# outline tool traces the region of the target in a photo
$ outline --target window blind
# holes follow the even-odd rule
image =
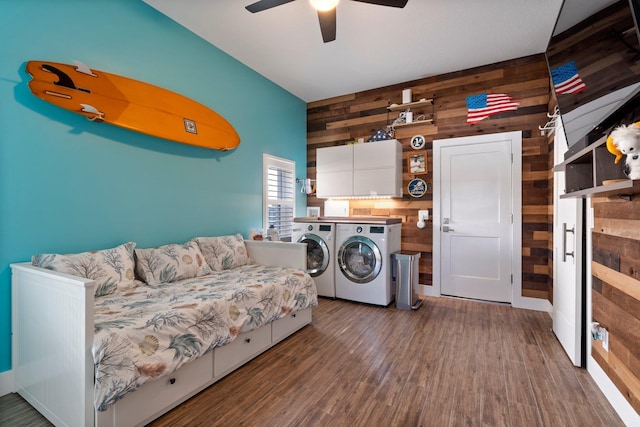
[[[290,241],[292,235],[293,221],[295,210],[295,163],[292,161],[264,154],[264,227],[268,228],[273,225],[278,232],[281,240]]]

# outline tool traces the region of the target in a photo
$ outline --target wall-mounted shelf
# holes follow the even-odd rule
[[[432,98],[401,104],[392,104],[387,107],[388,110],[393,112],[410,110],[414,111],[414,118],[416,120],[408,123],[399,123],[392,125],[397,128],[422,125],[434,123],[435,115],[435,106]],[[428,117],[418,121],[415,112],[421,113],[420,116]],[[432,111],[427,112],[419,107],[429,107],[430,106]]]
[[[562,198],[595,196],[627,196],[640,193],[640,180],[629,180],[624,173],[624,161],[614,164],[614,157],[606,148],[606,135],[573,155],[555,167],[553,171],[565,171],[565,194],[560,196]],[[620,181],[607,184],[604,182],[614,180]]]
[[[404,123],[396,124],[393,126],[396,128],[408,127],[413,126],[428,124],[433,124],[433,119],[427,119],[423,120],[419,120],[408,123]]]
[[[402,104],[393,104],[387,107],[389,111],[403,111],[412,108],[416,108],[424,106],[428,106],[433,105],[433,99],[426,99],[424,100]]]

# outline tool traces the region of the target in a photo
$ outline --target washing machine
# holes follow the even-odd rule
[[[334,276],[335,272],[335,223],[323,221],[318,218],[294,218],[292,234],[292,242],[307,243],[307,271],[314,280],[316,284],[318,295],[332,298],[336,297]]]
[[[336,250],[337,254],[335,270],[335,285],[337,298],[383,306],[389,305],[393,300],[393,287],[391,254],[400,250],[401,242],[401,220],[393,217],[388,219],[354,219],[336,224]]]

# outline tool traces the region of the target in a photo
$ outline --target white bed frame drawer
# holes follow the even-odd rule
[[[272,342],[278,342],[290,335],[307,324],[311,322],[312,316],[312,308],[306,309],[291,313],[285,317],[277,320],[272,323]]]
[[[215,349],[214,372],[215,377],[218,378],[225,375],[237,367],[245,363],[266,349],[271,346],[271,325],[269,324],[257,329],[238,335],[235,340],[228,344]]]
[[[173,373],[154,381],[145,383],[143,387],[134,392],[129,394],[119,401],[113,412],[113,423],[108,425],[121,426],[128,426],[141,425],[156,418],[168,408],[179,400],[183,401],[200,390],[201,387],[211,382],[213,378],[213,366],[214,352],[212,351],[185,365]]]

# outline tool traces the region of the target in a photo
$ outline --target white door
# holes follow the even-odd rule
[[[434,212],[434,236],[438,232],[439,239],[439,273],[441,294],[500,302],[512,302],[512,256],[519,256],[519,247],[514,255],[513,233],[512,158],[513,133],[443,140],[434,142],[434,163],[437,155],[438,166],[434,165],[434,184],[438,186],[439,212]]]
[[[582,234],[582,210],[583,198],[572,198],[560,199],[559,195],[564,194],[565,184],[564,172],[554,172],[554,232],[553,313],[553,330],[573,364],[577,366],[581,366],[581,315],[582,293],[581,289],[582,277],[582,248],[581,244]],[[556,122],[556,127],[554,143],[555,164],[561,163],[568,148],[560,117]]]

